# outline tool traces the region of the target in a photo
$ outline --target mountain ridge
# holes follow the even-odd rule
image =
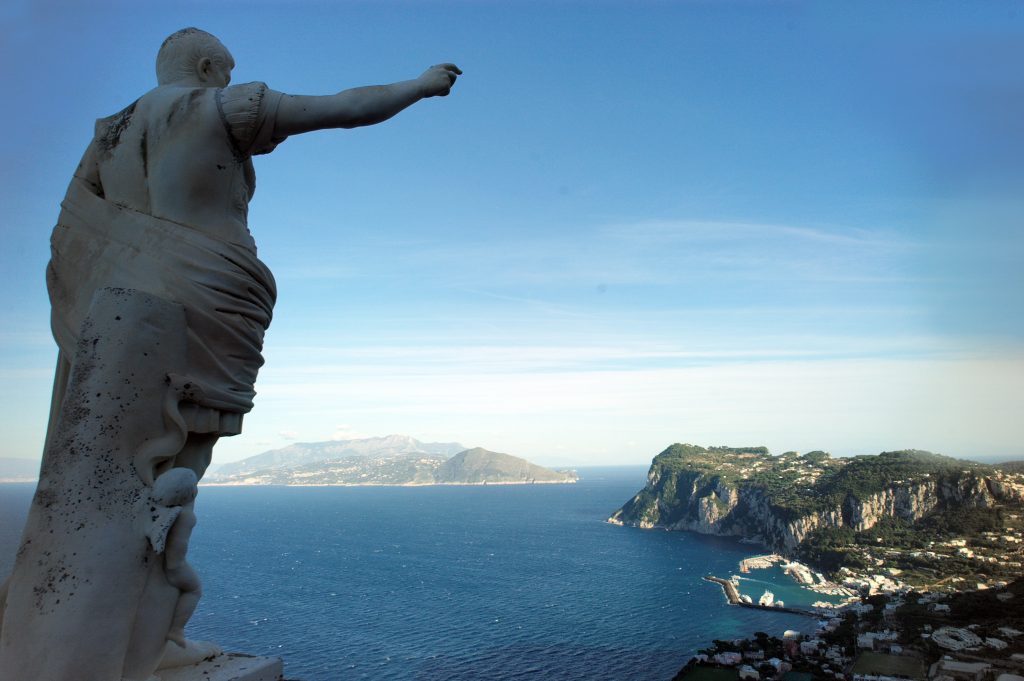
[[[568,482],[564,474],[531,463],[521,458],[476,447],[456,454],[442,465],[434,475],[439,484],[458,484],[534,482]]]
[[[578,479],[574,472],[552,470],[511,455],[490,451],[479,447],[468,449],[457,443],[423,443],[409,436],[391,435],[386,437],[333,442],[300,443],[262,453],[211,471],[204,480],[204,484],[237,485],[400,485],[442,485],[572,483]]]
[[[467,449],[457,442],[445,443],[424,443],[410,436],[393,434],[389,436],[315,442],[297,442],[282,448],[271,450],[234,462],[224,463],[209,472],[211,479],[245,474],[265,469],[302,466],[332,459],[365,456],[378,456],[386,454],[412,454],[419,453],[450,456]]]

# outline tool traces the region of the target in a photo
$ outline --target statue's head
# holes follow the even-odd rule
[[[155,501],[164,506],[179,506],[187,504],[194,500],[197,494],[197,476],[191,469],[178,467],[172,468],[158,476],[154,483],[152,495]]]
[[[197,84],[212,87],[224,87],[229,83],[231,70],[235,67],[234,60],[227,48],[213,35],[199,29],[190,27],[178,31],[170,35],[163,43],[157,55],[156,66],[158,84],[163,85],[185,81],[191,84]]]

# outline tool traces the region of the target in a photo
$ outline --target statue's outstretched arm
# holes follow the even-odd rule
[[[409,106],[424,98],[447,95],[461,71],[455,64],[446,63],[430,67],[417,79],[387,85],[353,88],[334,95],[322,96],[309,96],[287,95],[283,97],[278,108],[274,131],[274,137],[283,137],[326,128],[350,128],[371,125],[387,120]]]

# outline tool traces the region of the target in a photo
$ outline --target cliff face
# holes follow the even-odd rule
[[[888,517],[916,523],[935,511],[951,507],[990,508],[1001,502],[1020,502],[1024,497],[1021,486],[1005,480],[986,467],[924,453],[887,453],[874,457],[859,457],[851,463],[828,459],[808,460],[793,453],[774,458],[764,453],[722,448],[709,449],[677,444],[654,459],[645,488],[610,517],[610,522],[647,528],[657,527],[755,539],[780,552],[792,552],[810,533],[823,528],[848,528],[862,533]]]

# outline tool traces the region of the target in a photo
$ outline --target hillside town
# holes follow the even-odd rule
[[[841,679],[848,681],[885,681],[907,679],[946,681],[1024,681],[1024,579],[975,583],[963,591],[919,591],[881,574],[868,579],[852,578],[846,583],[857,586],[860,595],[843,605],[828,607],[821,603],[811,611],[817,620],[809,632],[787,630],[780,639],[758,631],[752,638],[713,642],[712,646],[693,657],[672,681],[724,681],[732,679],[798,681]]]

